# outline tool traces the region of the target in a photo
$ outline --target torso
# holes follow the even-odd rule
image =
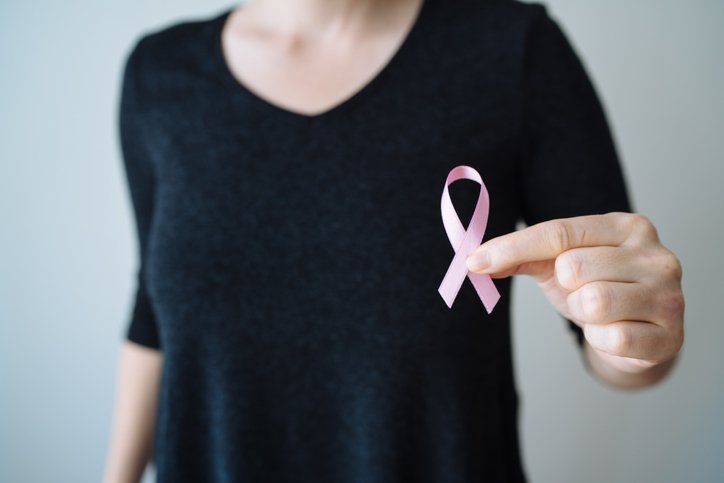
[[[423,19],[380,73],[341,103],[338,93],[305,106],[290,104],[305,94],[282,98],[277,90],[263,90],[274,102],[255,96],[233,77],[216,49],[223,18],[170,32],[148,44],[141,117],[157,169],[156,208],[145,262],[164,355],[156,445],[158,482],[189,481],[475,481],[488,474],[492,481],[520,481],[509,331],[509,280],[497,282],[503,298],[489,317],[471,285],[466,281],[450,310],[437,292],[454,253],[440,219],[440,195],[449,169],[463,163],[477,168],[488,186],[492,203],[486,238],[513,230],[518,216],[516,122],[517,92],[499,81],[517,75],[517,62],[497,66],[497,49],[457,50],[476,35],[477,25],[461,31],[462,21],[444,21],[453,12],[444,1],[431,2]],[[451,186],[451,195],[464,224],[471,217],[479,186],[462,183]],[[458,56],[429,51],[437,45],[465,54]],[[492,67],[507,71],[493,77],[485,74]],[[310,116],[295,109],[326,109]],[[246,78],[254,86],[264,86],[263,78]]]

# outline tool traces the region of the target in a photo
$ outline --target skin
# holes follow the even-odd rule
[[[140,481],[147,463],[152,456],[154,430],[159,387],[162,370],[163,355],[161,351],[136,344],[130,341],[124,341],[120,349],[117,372],[113,422],[103,478],[103,483],[128,483]]]
[[[495,278],[524,274],[533,276],[548,299],[560,314],[582,327],[585,335],[585,357],[589,367],[598,378],[616,388],[627,389],[641,388],[653,385],[669,373],[684,342],[684,298],[681,287],[682,267],[676,256],[660,242],[655,226],[643,215],[615,212],[602,215],[584,216],[547,221],[485,242],[468,255],[467,264],[472,272],[489,274]]]
[[[235,10],[230,16],[222,34],[222,44],[227,65],[235,78],[248,89],[271,104],[296,113],[314,115],[324,112],[351,97],[379,73],[393,56],[411,28],[422,4],[421,0],[304,0],[300,1],[278,0],[257,0]]]

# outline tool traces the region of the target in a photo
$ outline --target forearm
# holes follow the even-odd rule
[[[152,454],[157,401],[162,363],[162,355],[160,351],[140,346],[131,342],[125,342],[121,349],[118,367],[114,414],[110,441],[107,456],[103,483],[138,483]]]
[[[658,383],[669,374],[677,359],[677,356],[655,365],[648,367],[634,367],[617,361],[615,356],[611,356],[594,349],[584,338],[584,355],[588,368],[601,381],[615,388],[628,390],[644,388]],[[625,371],[621,366],[626,367]]]

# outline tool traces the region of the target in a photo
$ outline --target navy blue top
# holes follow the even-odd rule
[[[524,481],[517,432],[517,398],[512,370],[509,315],[510,279],[495,281],[503,297],[489,316],[467,278],[450,310],[437,291],[454,253],[441,222],[440,198],[448,170],[463,163],[479,170],[490,192],[491,208],[485,239],[513,231],[519,219],[530,224],[553,218],[630,209],[622,173],[603,110],[581,62],[543,6],[512,1],[426,1],[405,41],[382,71],[351,97],[318,116],[292,112],[261,99],[236,80],[223,60],[219,35],[230,9],[202,19],[181,22],[140,35],[126,60],[120,106],[120,142],[138,229],[139,257],[136,299],[125,336],[131,341],[164,352],[153,457],[159,482],[423,482]],[[474,182],[460,181],[450,186],[452,198],[464,225],[472,214],[479,188]]]

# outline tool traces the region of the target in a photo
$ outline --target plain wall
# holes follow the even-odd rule
[[[133,219],[116,138],[116,114],[122,61],[139,33],[177,21],[216,14],[234,3],[215,1],[14,1],[0,2],[0,372],[0,482],[98,482],[104,466],[111,420],[118,350],[130,312],[136,259]],[[685,348],[671,377],[657,387],[631,394],[604,387],[587,374],[567,328],[529,278],[516,279],[514,296],[514,354],[521,398],[522,446],[526,471],[532,482],[724,482],[724,324],[720,313],[724,292],[724,216],[724,97],[721,92],[724,81],[724,3],[720,0],[669,1],[553,0],[546,3],[583,59],[605,104],[637,210],[652,218],[664,243],[682,259],[687,303]]]

